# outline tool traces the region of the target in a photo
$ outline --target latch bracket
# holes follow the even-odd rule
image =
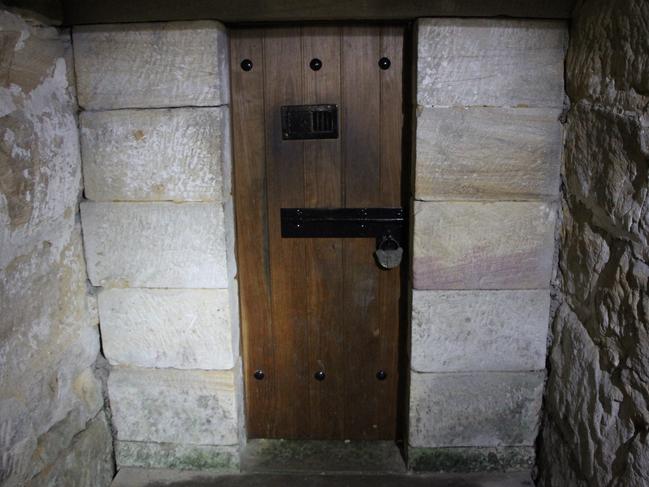
[[[404,223],[404,213],[402,208],[337,208],[331,209],[323,208],[281,208],[281,225],[282,237],[296,238],[321,238],[325,237],[338,238],[354,238],[381,237],[385,235],[392,235],[396,240],[401,240]]]

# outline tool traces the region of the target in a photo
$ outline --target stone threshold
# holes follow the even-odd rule
[[[246,473],[383,473],[406,473],[405,463],[397,444],[391,441],[342,441],[255,439],[248,442],[241,455],[241,472]]]
[[[441,474],[415,474],[411,473],[363,474],[354,473],[340,474],[314,474],[296,473],[290,474],[268,473],[255,473],[227,475],[160,469],[122,468],[112,483],[112,487],[331,487],[366,487],[370,485],[374,487],[530,487],[534,485],[529,472],[507,473]]]

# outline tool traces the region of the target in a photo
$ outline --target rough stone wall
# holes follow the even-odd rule
[[[100,329],[106,358],[112,366],[108,385],[116,436],[117,466],[167,467],[189,469],[236,469],[243,428],[239,350],[238,301],[236,292],[232,210],[227,45],[226,29],[216,21],[148,24],[108,25],[75,28],[73,36],[80,105],[81,143],[86,200],[80,205],[89,278],[98,291]]]
[[[566,67],[567,91],[572,105],[566,119],[559,268],[556,278],[556,312],[552,325],[552,341],[542,437],[540,442],[539,485],[587,487],[609,486],[636,487],[649,485],[649,241],[649,4],[644,0],[590,0],[580,2],[575,12]]]
[[[423,19],[418,22],[413,274],[409,448],[409,466],[419,470],[507,470],[531,468],[540,417],[550,302],[550,281],[553,263],[556,205],[559,189],[561,134],[559,118],[563,104],[563,64],[567,42],[567,26],[564,22],[493,19],[446,19]]]
[[[81,186],[81,170],[70,35],[0,9],[0,486],[60,486],[99,487],[109,485],[113,476],[112,439],[104,410],[103,387],[96,374],[95,365],[100,351],[96,298],[89,296],[78,215]]]

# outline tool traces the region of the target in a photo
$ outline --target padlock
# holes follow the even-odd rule
[[[403,254],[403,249],[397,240],[389,234],[382,236],[375,252],[376,259],[380,267],[384,269],[392,269],[398,267],[401,262]]]

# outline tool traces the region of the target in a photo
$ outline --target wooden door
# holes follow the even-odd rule
[[[403,27],[390,26],[310,26],[285,28],[234,29],[231,33],[231,66],[237,244],[248,435],[252,438],[337,439],[394,439],[397,427],[399,334],[401,282],[401,269],[380,270],[373,257],[377,242],[371,238],[281,238],[280,208],[400,207],[402,202],[401,188],[403,108],[402,77]],[[336,104],[339,112],[339,138],[317,140],[282,140],[280,106],[302,104]],[[391,62],[387,70],[379,67],[379,59],[386,57]],[[313,59],[321,60],[321,68],[315,71],[310,65]],[[323,371],[326,379],[318,382],[313,374]],[[388,373],[384,380],[376,379],[379,369]]]

